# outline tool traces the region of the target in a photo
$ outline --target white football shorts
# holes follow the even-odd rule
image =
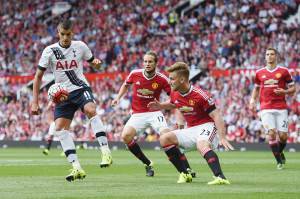
[[[217,130],[214,123],[212,122],[211,122],[203,124],[184,129],[180,129],[173,131],[178,139],[179,145],[181,147],[188,151],[197,149],[197,142],[203,140],[208,141],[212,144],[212,149],[216,149],[218,147],[219,141],[217,134]]]
[[[261,120],[264,127],[267,132],[272,129],[276,129],[277,131],[284,132],[288,132],[288,112],[286,109],[282,110],[270,109],[266,109],[268,110],[262,110],[260,113]]]
[[[162,113],[161,111],[157,111],[153,112],[137,113],[131,115],[130,119],[129,119],[124,127],[129,126],[133,127],[136,131],[136,132],[140,132],[150,126],[157,132],[155,133],[159,133],[164,130],[169,128],[168,127],[165,118]]]

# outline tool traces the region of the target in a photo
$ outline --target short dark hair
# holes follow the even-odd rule
[[[168,68],[167,67],[167,72],[172,73],[170,72],[175,72],[179,75],[185,77],[188,81],[189,77],[189,68],[187,64],[183,62],[177,62],[175,63]]]
[[[58,27],[60,27],[66,30],[72,29],[72,27],[73,25],[71,20],[67,19],[62,19],[59,24]]]
[[[266,51],[272,50],[273,52],[274,50],[276,57],[278,55],[278,51],[274,48],[272,47],[268,47]]]
[[[145,55],[149,55],[154,57],[154,62],[157,63],[158,59],[158,57],[156,53],[157,52],[151,51],[147,51]]]

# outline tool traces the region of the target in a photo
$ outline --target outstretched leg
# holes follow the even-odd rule
[[[84,106],[84,112],[90,120],[92,130],[96,137],[99,143],[101,152],[102,154],[102,160],[100,164],[100,167],[107,167],[111,165],[112,163],[112,159],[111,152],[108,145],[108,140],[106,135],[104,126],[100,118],[96,113],[96,106],[94,103],[90,102]]]
[[[146,176],[152,177],[153,175],[154,177],[153,163],[152,161],[148,159],[141,149],[137,142],[134,139],[135,134],[136,136],[136,131],[133,127],[129,126],[125,126],[122,133],[122,139],[124,143],[125,143],[129,151],[142,162],[145,166],[146,172]]]
[[[282,161],[282,164],[285,164],[286,163],[286,159],[284,154],[284,150],[286,146],[288,136],[286,132],[279,132],[279,150]]]
[[[45,149],[43,150],[43,154],[46,155],[48,155],[50,151],[54,136],[55,132],[55,123],[54,121],[50,124],[49,128],[48,133],[49,136],[47,140],[47,145]]]
[[[270,131],[269,129],[269,145],[272,151],[277,163],[277,169],[281,170],[282,169],[283,169],[282,159],[281,157],[279,144],[276,138],[276,131],[275,129],[271,129]]]
[[[225,177],[221,169],[219,159],[216,153],[212,150],[209,142],[204,140],[202,140],[197,142],[197,148],[200,153],[204,158],[209,166],[214,175],[214,180],[207,183],[210,185],[230,184],[230,183]]]
[[[160,143],[164,150],[170,161],[174,166],[180,174],[177,183],[183,183],[192,182],[192,178],[191,174],[189,174],[186,166],[181,158],[182,154],[177,146],[178,145],[178,141],[176,135],[172,132],[168,132],[160,137]]]

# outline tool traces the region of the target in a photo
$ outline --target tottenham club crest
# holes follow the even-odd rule
[[[76,56],[76,50],[74,49],[72,51],[75,59]]]

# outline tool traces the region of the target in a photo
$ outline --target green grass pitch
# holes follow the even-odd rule
[[[277,199],[293,199],[300,198],[300,153],[286,153],[287,163],[285,170],[277,170],[274,159],[271,152],[218,152],[222,167],[225,174],[232,184],[225,186],[208,186],[206,183],[212,179],[212,174],[204,160],[195,152],[188,153],[187,155],[192,167],[197,173],[197,178],[193,179],[193,182],[188,184],[176,184],[178,174],[170,163],[162,151],[144,151],[155,163],[155,177],[152,178],[146,177],[143,165],[128,152],[123,150],[113,151],[113,158],[114,162],[112,167],[103,169],[98,166],[100,159],[100,155],[98,151],[94,150],[79,150],[78,152],[81,163],[87,174],[87,178],[81,181],[67,182],[64,178],[70,167],[65,158],[59,156],[60,152],[58,149],[51,150],[49,156],[44,156],[41,149],[16,148],[0,149],[0,199],[19,199],[26,198],[30,199],[41,198],[51,198],[55,199],[66,198],[70,199],[73,198],[83,199],[88,198],[140,199],[145,198],[160,199],[164,198],[177,199],[199,198],[212,199],[220,198],[223,199],[258,199],[262,198]]]

